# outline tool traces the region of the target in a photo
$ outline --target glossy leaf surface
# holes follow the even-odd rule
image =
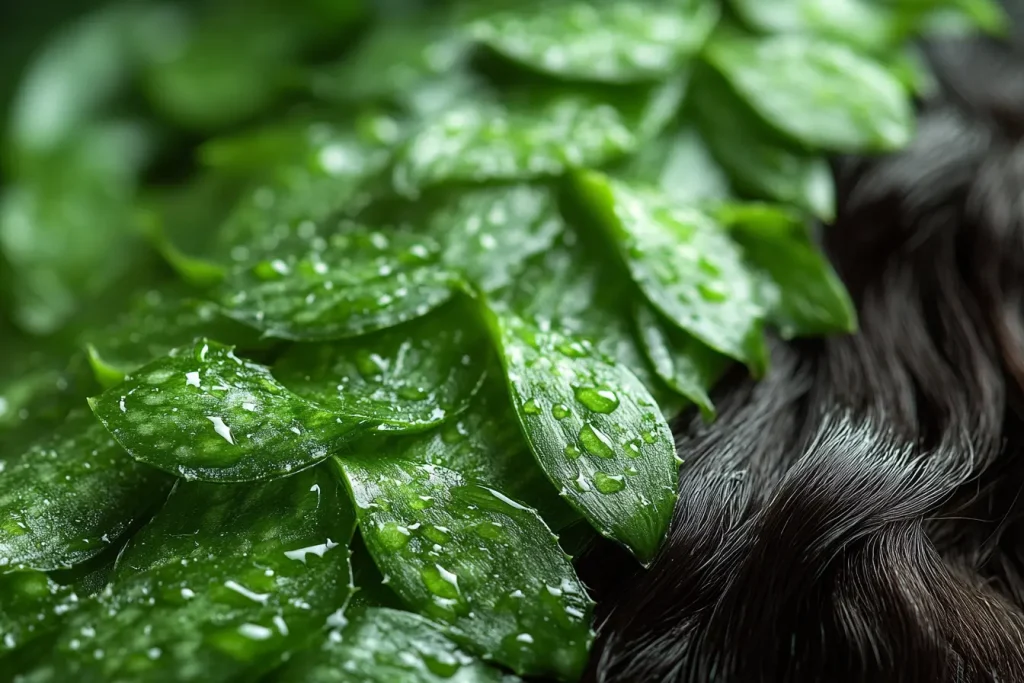
[[[201,340],[192,345],[175,349],[166,357],[149,364],[127,377],[123,383],[90,400],[91,408],[118,442],[136,459],[187,479],[223,482],[255,481],[283,476],[318,463],[363,427],[360,420],[345,419],[292,393],[275,380],[267,367],[237,358],[230,348],[211,341]]]
[[[447,626],[449,634],[466,648],[488,656],[518,672],[574,679],[582,670],[591,636],[589,620],[591,604],[568,559],[537,514],[493,489],[467,483],[458,473],[440,467],[369,457],[343,459],[342,465],[355,500],[363,537],[380,570],[391,579],[389,583],[410,607]]]

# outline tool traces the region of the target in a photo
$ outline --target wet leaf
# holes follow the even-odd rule
[[[904,146],[913,134],[914,115],[907,91],[900,82],[883,67],[845,46],[823,40],[796,36],[778,36],[757,40],[722,40],[709,44],[706,55],[741,97],[771,126],[807,146],[841,152],[889,151]]]
[[[695,209],[671,204],[661,194],[632,187],[593,171],[577,173],[575,184],[605,229],[612,237],[633,278],[653,305],[678,326],[715,350],[745,363],[755,372],[762,372],[767,361],[762,329],[763,310],[757,300],[756,279],[745,267],[739,247],[732,242],[727,231],[709,216]]]
[[[716,75],[705,73],[706,78],[696,79],[691,104],[701,135],[719,163],[726,169],[738,189],[750,196],[781,201],[804,209],[824,220],[832,220],[835,215],[835,190],[830,167],[825,157],[801,149],[778,134],[756,116]]]
[[[485,187],[460,193],[446,193],[447,198],[431,216],[428,230],[442,246],[441,260],[480,290],[490,292],[506,285],[516,277],[527,258],[548,248],[565,227],[554,194],[547,186],[523,185]]]
[[[512,683],[519,680],[468,655],[434,623],[413,613],[385,608],[369,608],[353,616],[345,627],[332,633],[321,646],[306,652],[278,674],[276,680],[282,683],[345,683],[357,681],[365,683]]]
[[[570,562],[537,514],[493,489],[466,482],[458,473],[437,466],[406,463],[374,457],[351,458],[341,463],[356,502],[360,526],[366,544],[382,572],[391,578],[389,584],[411,607],[447,627],[447,633],[463,647],[506,665],[521,674],[550,675],[572,681],[581,673],[591,638],[590,619],[591,603]]]
[[[91,407],[107,429],[135,459],[188,479],[222,482],[256,481],[284,476],[318,463],[364,427],[361,421],[341,417],[290,392],[273,378],[268,368],[236,357],[230,347],[201,339],[194,344],[172,350],[166,357],[151,363],[128,376],[123,383],[90,400]]]
[[[354,529],[354,514],[343,489],[334,475],[322,466],[279,481],[253,487],[179,482],[161,513],[131,541],[120,557],[109,589],[74,612],[47,662],[27,679],[33,681],[150,681],[157,682],[254,680],[281,662],[288,655],[313,643],[334,614],[343,608],[352,589],[347,546]]]
[[[601,165],[633,151],[662,128],[674,112],[683,94],[684,84],[680,78],[655,88],[585,89],[558,89],[539,85],[512,93],[501,100],[477,97],[457,104],[430,118],[412,133],[396,154],[393,181],[395,189],[408,196],[415,196],[426,187],[443,183],[533,179],[561,175],[566,169]]]
[[[714,418],[716,412],[708,393],[729,365],[729,359],[711,349],[692,336],[668,322],[648,304],[642,303],[636,307],[636,324],[647,355],[653,364],[658,374],[670,387],[696,405],[707,420]]]
[[[667,532],[676,496],[677,465],[673,437],[653,398],[631,372],[596,351],[589,343],[538,329],[514,315],[499,309],[488,314],[497,341],[501,348],[513,406],[536,459],[565,499],[583,514],[600,533],[625,545],[643,562],[650,561]]]
[[[266,259],[234,268],[218,297],[225,315],[260,330],[267,336],[304,341],[340,339],[370,333],[422,316],[446,302],[451,297],[458,278],[440,263],[440,246],[428,237],[401,231],[378,232],[346,221],[340,228],[323,236],[316,235],[317,228],[312,222],[298,230],[302,239],[286,241]]]
[[[216,306],[210,303],[180,298],[169,292],[150,290],[137,301],[132,310],[108,327],[86,335],[89,359],[98,380],[105,388],[122,382],[125,376],[146,364],[164,356],[175,347],[193,343],[200,338],[209,337],[221,343],[251,349],[266,345],[253,330],[221,315]]]
[[[17,650],[58,628],[64,614],[76,608],[78,600],[73,588],[60,585],[43,572],[29,570],[0,575],[0,593],[5,597],[0,609],[0,665],[7,666],[3,656]]]
[[[698,51],[718,19],[718,3],[699,0],[674,3],[660,3],[641,0],[626,2],[583,2],[579,0],[552,4],[537,1],[519,2],[482,12],[468,26],[469,35],[505,56],[543,72],[572,79],[620,83],[659,79],[673,74],[686,59]]]
[[[659,187],[665,195],[675,202],[684,204],[713,199],[723,199],[731,196],[730,183],[726,172],[712,153],[707,142],[692,122],[687,121],[676,127],[665,132],[615,170],[615,175],[629,181]],[[691,90],[690,100],[694,98],[700,91]],[[741,135],[739,131],[731,130],[732,136]]]
[[[904,38],[905,27],[897,18],[890,7],[868,0],[730,0],[731,5],[745,22],[757,30],[768,33],[789,33],[821,36],[839,42],[845,42],[866,50],[881,50],[891,46]]]
[[[488,379],[468,409],[453,419],[430,431],[413,435],[397,435],[384,438],[375,434],[354,443],[348,451],[363,454],[385,453],[389,457],[412,462],[436,465],[458,472],[466,479],[501,491],[513,499],[524,502],[538,511],[551,528],[557,530],[578,519],[579,515],[559,498],[556,491],[536,462],[519,428],[515,414],[510,404],[500,367],[490,367]]]
[[[799,219],[785,214],[777,216],[758,215],[748,211],[737,213],[726,206],[718,211],[735,214],[725,219],[731,224],[735,240],[742,246],[745,258],[770,284],[771,297],[768,318],[779,330],[783,337],[814,336],[855,332],[857,325],[857,318],[854,306],[840,279],[824,256],[808,239],[806,230]]]
[[[315,70],[310,79],[311,88],[316,96],[332,102],[347,103],[371,100],[404,100],[410,93],[462,68],[469,46],[464,37],[450,26],[440,10],[432,10],[377,25],[363,38],[353,52],[337,63]]]
[[[482,383],[491,351],[467,307],[459,302],[412,322],[346,341],[320,344],[293,345],[274,365],[274,376],[288,389],[339,414],[383,423],[377,429],[398,430],[424,430],[460,413],[468,406]]]
[[[0,572],[26,568],[49,570],[77,564],[100,553],[160,504],[174,480],[151,467],[132,460],[88,410],[81,409],[72,413],[63,424],[50,435],[43,437],[19,456],[0,462]]]

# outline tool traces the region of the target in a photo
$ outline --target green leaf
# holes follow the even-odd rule
[[[460,193],[445,192],[446,199],[431,216],[427,232],[436,238],[442,246],[441,260],[481,291],[490,292],[505,286],[515,278],[528,258],[549,248],[555,239],[565,228],[554,193],[546,186],[522,184],[518,185],[485,187]]]
[[[220,315],[216,306],[210,303],[179,298],[169,292],[150,290],[137,301],[131,310],[111,325],[86,335],[85,340],[90,362],[100,384],[108,388],[123,381],[125,376],[152,361],[164,356],[173,348],[194,342],[200,338],[208,337],[229,345],[252,349],[267,346],[253,330]]]
[[[42,438],[19,456],[0,462],[0,565],[3,571],[22,569],[51,570],[80,563],[100,553],[152,510],[169,490],[173,479],[156,470],[131,460],[88,411],[77,410],[53,433]]]
[[[216,298],[226,315],[262,331],[265,336],[304,341],[338,339],[356,336],[393,326],[422,316],[449,300],[457,283],[455,275],[439,263],[441,247],[431,238],[402,231],[376,231],[345,221],[339,228],[322,236],[316,234],[317,226],[311,222],[299,228],[300,239],[291,239],[287,232],[284,243],[268,253],[273,255],[252,265],[241,264],[234,268]]]
[[[397,435],[384,438],[374,433],[350,446],[351,453],[385,453],[391,458],[418,463],[435,465],[458,472],[468,480],[496,489],[536,509],[550,526],[557,530],[578,519],[580,515],[562,501],[535,460],[521,432],[509,399],[500,368],[490,367],[488,379],[466,411],[429,432],[411,435]]]
[[[725,199],[731,195],[729,179],[719,160],[714,157],[706,140],[691,122],[684,122],[678,126],[665,132],[616,169],[614,174],[628,181],[659,187],[666,196],[678,203],[685,204],[714,199]],[[700,91],[691,90],[690,99],[698,95]],[[730,132],[734,136],[742,134],[734,129]]]
[[[745,22],[757,30],[768,33],[789,33],[814,35],[838,42],[844,42],[866,50],[880,50],[890,47],[904,38],[903,27],[891,10],[883,4],[869,0],[730,0],[731,5]]]
[[[660,79],[677,71],[684,61],[698,51],[717,21],[719,12],[717,3],[698,0],[676,3],[662,3],[640,0],[625,2],[584,2],[577,0],[557,3],[523,2],[479,13],[468,26],[468,32],[475,39],[506,56],[540,71],[569,79],[622,83]]]
[[[193,345],[173,349],[168,356],[149,364],[129,376],[121,384],[90,400],[93,411],[120,444],[137,460],[188,479],[222,482],[255,481],[285,476],[318,463],[361,430],[364,423],[339,416],[287,391],[265,367],[236,357],[230,347],[202,339]]]
[[[702,137],[718,161],[727,171],[739,190],[751,196],[777,200],[805,209],[824,220],[832,220],[835,215],[835,193],[831,170],[826,157],[802,150],[781,136],[764,123],[714,74],[702,74],[708,77],[697,80],[690,103]]]
[[[338,480],[322,466],[266,485],[248,486],[178,483],[161,513],[129,543],[119,558],[110,589],[75,612],[46,663],[28,678],[33,681],[193,681],[214,682],[257,679],[291,654],[316,641],[321,629],[344,607],[352,589],[347,546],[354,530],[353,510]]]
[[[707,215],[695,209],[673,205],[656,193],[635,188],[588,170],[574,176],[577,187],[615,243],[633,278],[650,301],[675,324],[713,349],[747,364],[756,374],[763,371],[767,361],[762,329],[763,311],[756,298],[756,279],[745,267],[739,247],[731,241],[726,230]]]
[[[808,238],[806,230],[799,219],[784,213],[775,217],[768,212],[732,211],[727,206],[719,209],[719,214],[732,226],[734,238],[742,246],[745,259],[757,269],[771,286],[772,296],[767,318],[779,329],[782,337],[815,336],[854,332],[858,326],[855,308],[844,286],[827,260]]]
[[[552,332],[543,331],[500,309],[488,315],[502,353],[513,405],[524,433],[539,463],[565,499],[583,514],[600,533],[625,545],[643,562],[650,562],[665,536],[673,510],[678,467],[672,435],[653,398],[631,372],[595,351],[589,344]]]
[[[506,665],[518,673],[574,680],[582,671],[592,636],[589,626],[592,605],[567,556],[559,549],[555,538],[534,511],[519,504],[495,490],[466,482],[458,473],[440,467],[370,457],[345,459],[341,464],[357,506],[360,527],[369,550],[392,587],[412,608],[447,626],[447,633],[464,647]]]
[[[282,683],[343,683],[358,681],[362,683],[513,683],[520,680],[465,654],[436,624],[413,613],[383,608],[369,608],[352,617],[344,628],[331,634],[321,646],[305,653],[276,676],[276,680]]]
[[[856,153],[889,151],[904,146],[910,139],[913,131],[914,115],[909,96],[903,85],[882,66],[844,46],[826,41],[798,36],[779,36],[757,40],[728,39],[709,43],[706,54],[708,60],[767,123],[805,145],[832,151]]]
[[[288,389],[339,414],[383,423],[377,429],[398,430],[424,430],[464,411],[482,384],[491,351],[469,311],[459,302],[406,324],[343,342],[294,345],[274,365],[274,375]]]
[[[464,36],[453,30],[444,17],[435,10],[431,12],[416,13],[413,17],[381,22],[370,31],[351,53],[337,63],[315,70],[309,80],[314,95],[328,101],[342,103],[366,101],[393,100],[404,101],[412,91],[422,88],[448,74],[461,71],[469,46]]]
[[[728,359],[685,332],[669,323],[649,305],[643,303],[636,306],[636,324],[647,354],[660,377],[674,390],[694,403],[701,411],[706,420],[715,418],[715,409],[707,392],[718,380],[729,363]]]
[[[393,185],[400,193],[414,197],[424,188],[443,183],[519,180],[556,176],[571,168],[601,165],[631,152],[659,131],[673,114],[683,94],[684,84],[680,78],[654,88],[582,89],[555,88],[539,85],[515,91],[503,100],[477,98],[448,108],[424,122],[398,150],[393,171]]]

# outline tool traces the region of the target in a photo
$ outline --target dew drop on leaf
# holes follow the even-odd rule
[[[579,436],[581,442],[586,451],[598,457],[611,459],[615,456],[611,441],[607,435],[589,423],[587,423],[581,429]]]
[[[606,389],[590,387],[578,387],[573,390],[577,400],[587,408],[592,411],[605,414],[611,413],[619,406],[619,398],[613,391]]]

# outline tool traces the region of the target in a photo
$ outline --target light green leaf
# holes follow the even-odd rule
[[[340,462],[355,500],[363,537],[381,572],[390,577],[389,584],[412,608],[447,626],[447,634],[467,649],[506,665],[518,673],[574,680],[582,671],[591,639],[590,614],[592,605],[569,560],[537,514],[493,489],[466,482],[458,473],[435,466],[401,462],[376,457],[352,458]]]
[[[731,5],[745,22],[757,30],[768,33],[793,33],[819,36],[833,41],[844,42],[866,50],[881,50],[892,46],[904,38],[903,26],[891,10],[882,3],[865,0],[730,0]]]
[[[815,336],[855,332],[857,325],[857,318],[854,306],[844,286],[826,259],[807,237],[807,231],[800,220],[784,213],[774,217],[767,209],[759,214],[749,211],[733,211],[728,205],[717,210],[732,228],[734,237],[743,249],[745,259],[770,283],[772,296],[767,319],[779,329],[782,337]]]
[[[684,84],[680,78],[656,88],[582,89],[559,89],[538,85],[513,92],[502,100],[477,98],[449,108],[427,120],[399,149],[393,171],[393,185],[400,193],[414,197],[424,188],[443,183],[519,180],[556,176],[571,168],[601,165],[633,151],[662,128],[675,111],[683,94]]]
[[[398,230],[376,231],[345,221],[340,227],[321,236],[312,222],[299,227],[299,239],[293,239],[286,230],[281,246],[268,252],[268,257],[251,265],[238,265],[232,271],[217,297],[224,313],[230,317],[262,331],[266,336],[303,341],[340,339],[369,333],[423,316],[449,300],[457,283],[457,277],[440,263],[440,246],[429,237]]]
[[[835,190],[830,167],[825,157],[801,149],[778,134],[756,116],[716,75],[705,73],[706,78],[696,79],[690,103],[702,137],[718,161],[728,172],[738,189],[751,196],[777,200],[805,209],[824,220],[832,220],[835,215]]]
[[[436,624],[413,613],[384,608],[369,608],[353,616],[344,628],[331,634],[322,645],[304,653],[275,677],[279,683],[416,683],[514,683],[518,679],[467,655]]]
[[[588,343],[539,329],[501,309],[488,313],[494,335],[501,348],[513,405],[524,433],[538,462],[566,500],[582,513],[600,533],[625,545],[644,563],[651,560],[665,536],[675,501],[678,466],[672,435],[653,398],[631,372],[595,351]]]
[[[763,39],[729,39],[710,43],[706,55],[742,98],[770,125],[805,145],[832,151],[855,153],[889,151],[902,147],[909,141],[913,131],[914,115],[908,93],[901,83],[883,67],[849,48],[832,42],[798,36],[779,36]]]
[[[731,241],[727,231],[709,216],[695,209],[670,204],[660,194],[635,188],[592,171],[578,173],[575,177],[577,187],[615,243],[632,276],[652,304],[678,326],[715,350],[745,363],[755,372],[762,372],[766,364],[766,353],[762,330],[763,311],[756,298],[756,279],[745,267],[739,247]]]
[[[322,466],[279,481],[253,486],[178,483],[161,513],[131,541],[119,558],[109,590],[75,611],[47,661],[27,679],[34,682],[79,680],[115,683],[193,681],[207,683],[257,679],[293,653],[317,641],[331,617],[344,607],[352,589],[347,546],[354,529],[353,509],[336,477]]]
[[[729,363],[729,359],[711,349],[692,336],[669,323],[647,303],[641,303],[636,308],[636,324],[647,354],[658,374],[667,384],[698,407],[708,421],[715,417],[715,409],[707,393],[718,380]]]
[[[84,336],[90,362],[98,380],[106,389],[123,381],[125,376],[152,361],[164,356],[173,348],[194,342],[200,338],[208,337],[229,345],[252,349],[267,346],[252,329],[220,315],[216,306],[210,303],[179,298],[168,292],[150,290],[137,301],[131,310],[113,324]]]
[[[717,21],[719,12],[717,3],[700,0],[675,3],[661,3],[643,0],[626,2],[584,2],[578,0],[558,3],[521,2],[479,13],[468,26],[469,35],[503,55],[543,72],[570,79],[622,83],[660,79],[677,71],[684,61],[698,51]]]
[[[19,456],[0,462],[0,571],[23,569],[51,570],[80,563],[102,552],[154,509],[170,489],[173,479],[156,470],[129,458],[92,414],[85,410],[76,410],[53,433],[43,437]]]
[[[274,375],[288,389],[338,414],[380,422],[379,430],[424,430],[462,412],[473,398],[482,383],[491,351],[472,315],[459,301],[429,315],[406,324],[347,341],[323,344],[304,344],[292,346],[274,365]]]
[[[364,427],[361,421],[344,418],[289,392],[273,378],[268,368],[236,357],[231,348],[212,341],[200,340],[194,344],[172,350],[168,356],[147,365],[127,377],[123,383],[90,400],[91,407],[107,429],[135,459],[188,479],[222,482],[255,481],[285,476],[320,462]]]

